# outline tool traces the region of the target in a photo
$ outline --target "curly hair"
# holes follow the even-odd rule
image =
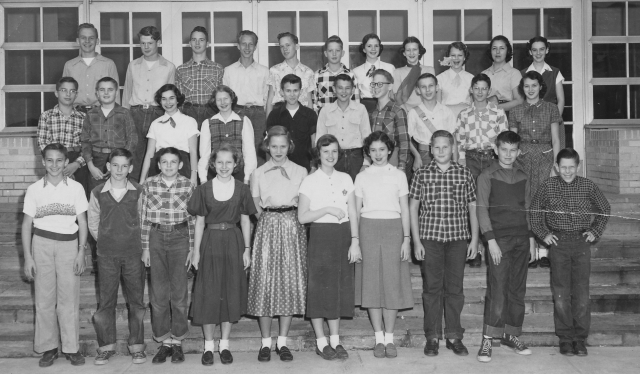
[[[540,86],[540,90],[539,97],[543,98],[547,91],[547,86],[541,74],[534,70],[525,73],[522,78],[518,86],[518,91],[522,98],[526,98],[524,91],[524,83],[525,79],[537,80]]]
[[[209,100],[208,105],[217,113],[219,112],[219,108],[217,107],[216,100],[216,95],[219,93],[227,93],[230,97],[232,101],[232,111],[236,107],[238,99],[234,91],[229,87],[225,85],[218,85],[212,92],[211,96]]]
[[[387,159],[391,156],[395,148],[395,142],[385,133],[381,131],[374,131],[368,136],[364,139],[363,143],[363,147],[366,155],[370,157],[370,148],[374,141],[379,141],[385,144],[389,152]]]
[[[378,35],[374,33],[369,33],[363,37],[362,41],[359,47],[359,49],[360,53],[366,56],[365,47],[367,43],[370,39],[375,39],[378,41],[379,45],[379,52],[377,57],[379,57],[382,53],[384,49],[384,47]]]
[[[491,41],[488,47],[487,52],[488,57],[493,61],[493,58],[491,54],[491,50],[494,42],[499,41],[503,41],[507,48],[507,54],[505,60],[505,62],[510,62],[513,56],[513,49],[509,39],[502,35],[496,35]]]
[[[455,48],[463,52],[464,55],[464,59],[463,64],[465,64],[468,59],[470,55],[470,50],[469,52],[467,45],[460,41],[450,43],[445,54],[445,57],[449,57],[451,52],[451,48]]]
[[[173,84],[165,84],[157,90],[154,96],[155,102],[162,108],[162,94],[165,92],[171,91],[175,94],[177,101],[178,107],[182,106],[185,101],[185,95],[181,93],[181,91]]]

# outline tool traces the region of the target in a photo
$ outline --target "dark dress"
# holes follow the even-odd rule
[[[230,229],[222,230],[205,229],[200,246],[200,260],[195,281],[190,314],[193,324],[199,325],[208,324],[218,324],[222,322],[236,322],[246,313],[248,289],[247,280],[242,257],[244,250],[244,241],[241,230],[236,226],[242,215],[251,215],[257,212],[248,186],[236,180],[232,197],[226,201],[218,201],[214,198],[211,180],[196,189],[188,204],[188,212],[193,215],[204,216],[206,224],[229,223],[235,224]]]

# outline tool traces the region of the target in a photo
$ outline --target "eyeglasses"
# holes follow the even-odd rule
[[[77,94],[77,90],[73,89],[69,90],[65,88],[62,88],[57,91],[65,94],[69,93],[73,95]]]
[[[383,86],[384,85],[391,84],[393,83],[383,82],[371,82],[370,85],[371,88],[382,88]]]
[[[489,88],[487,87],[473,87],[473,90],[476,91],[480,91],[485,92],[489,90]]]

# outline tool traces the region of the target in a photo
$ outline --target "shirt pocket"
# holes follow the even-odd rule
[[[187,202],[186,200],[182,198],[182,196],[176,194],[172,196],[171,206],[172,210],[177,211],[186,211],[187,207]]]
[[[206,76],[203,80],[203,92],[200,92],[204,94],[212,92],[216,87],[217,85],[217,76],[219,75],[215,74],[217,75],[210,75]]]
[[[455,202],[460,205],[464,205],[466,202],[466,187],[465,189],[466,184],[464,183],[457,183],[459,184],[454,184],[452,188],[451,187],[452,193],[452,197]]]
[[[119,118],[114,121],[114,123],[112,126],[108,126],[109,128],[109,132],[111,136],[111,139],[116,140],[124,141],[126,136],[124,118]]]
[[[182,78],[182,85],[185,91],[188,90],[190,91],[194,89],[195,83],[193,79],[193,78],[186,76]]]
[[[148,195],[147,206],[148,209],[155,210],[159,210],[162,208],[163,200],[160,196],[154,195]]]

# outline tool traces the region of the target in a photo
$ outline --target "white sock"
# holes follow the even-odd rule
[[[392,333],[386,333],[385,331],[384,340],[384,344],[393,344],[394,342],[394,334]]]
[[[171,339],[171,343],[172,345],[176,345],[181,346],[181,340]]]
[[[486,339],[492,339],[492,337],[490,336],[484,335],[482,336]]]
[[[375,336],[376,344],[384,344],[384,332],[382,331],[377,331],[379,332],[374,332]]]
[[[546,257],[548,257],[548,249],[542,246],[540,246],[538,250],[539,258]]]
[[[205,352],[209,351],[212,352],[214,351],[214,341],[212,340],[209,341],[205,340],[205,344],[204,349]]]
[[[278,336],[277,341],[277,347],[280,348],[281,348],[287,345],[287,337],[285,336]]]
[[[339,335],[330,335],[330,341],[331,347],[335,349],[340,343],[339,342]]]
[[[220,339],[218,349],[219,347],[219,352],[221,352],[226,349],[227,350],[229,350],[229,340],[224,340]]]
[[[266,347],[271,348],[272,342],[272,338],[270,337],[266,338],[262,338],[262,348]]]
[[[326,337],[320,337],[322,338],[317,338],[316,341],[317,346],[318,350],[322,351],[323,350],[326,345],[327,347],[327,341]]]
[[[171,346],[172,344],[172,339],[170,338],[168,338],[162,341],[163,345],[167,346]]]

